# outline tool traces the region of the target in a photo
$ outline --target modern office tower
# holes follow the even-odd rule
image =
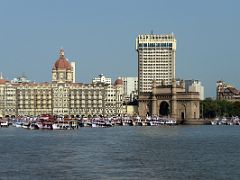
[[[100,74],[99,76],[94,78],[92,81],[92,83],[102,83],[109,84],[110,86],[111,82],[111,78],[108,78],[103,75],[104,74]]]
[[[132,102],[133,100],[137,98],[138,92],[138,77],[119,77],[123,82],[123,88],[124,100],[128,102]]]
[[[199,94],[200,100],[204,100],[204,87],[202,86],[200,81],[198,80],[185,80],[185,88],[187,92],[198,92]]]
[[[175,79],[175,70],[176,48],[176,40],[174,34],[168,34],[164,35],[162,34],[158,35],[148,34],[146,35],[139,35],[136,39],[136,48],[138,55],[138,87],[139,93],[144,92],[151,92],[152,88],[152,83],[154,79],[157,84],[171,85],[172,80]]]

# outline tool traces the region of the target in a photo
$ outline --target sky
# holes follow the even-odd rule
[[[223,80],[239,88],[240,86],[240,61],[239,38],[240,26],[240,0],[234,0],[155,0],[81,0],[43,0],[39,1],[27,0],[0,0],[0,70],[6,79],[10,80],[24,73],[30,80],[38,82],[51,82],[51,72],[54,62],[58,59],[60,48],[64,48],[66,57],[71,61],[76,61],[76,78],[78,82],[90,83],[92,79],[100,74],[111,77],[113,82],[118,76],[137,76],[137,54],[135,48],[135,39],[140,34],[165,34],[174,33],[177,41],[176,62],[176,77],[182,79],[195,79],[200,80],[205,89],[205,97],[216,97],[216,80]]]

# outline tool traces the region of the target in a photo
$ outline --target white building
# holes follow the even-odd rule
[[[17,77],[12,80],[11,79],[11,83],[30,83],[31,81],[27,79],[27,78],[23,73],[21,76]]]
[[[135,99],[137,98],[138,92],[138,77],[119,77],[123,82],[123,92],[125,100],[126,101],[131,102]]]
[[[198,80],[185,80],[185,88],[187,92],[199,92],[200,98],[200,100],[204,100],[204,87],[202,86],[200,81]]]
[[[73,83],[76,83],[76,63],[77,62],[73,61],[70,63],[73,71]]]
[[[176,46],[176,40],[174,34],[170,34],[162,35],[164,34],[157,35],[149,34],[147,35],[139,35],[136,39],[136,48],[138,55],[138,79],[139,93],[144,92],[150,92],[152,89],[152,81],[155,80],[157,84],[162,84],[163,82],[167,85],[170,85],[172,81],[175,77],[175,68]]]
[[[102,74],[101,74],[97,77],[93,78],[92,83],[100,83],[111,84],[111,78],[108,78],[106,77]]]

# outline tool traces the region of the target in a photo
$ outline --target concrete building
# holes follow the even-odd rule
[[[113,85],[102,83],[94,83],[88,84],[78,83],[74,83],[74,67],[65,57],[63,48],[62,50],[61,48],[59,57],[54,64],[52,70],[52,83],[38,83],[34,82],[14,83],[7,81],[1,76],[0,83],[0,117],[13,116],[22,116],[26,115],[35,116],[45,114],[71,116],[90,116],[97,115],[110,116],[120,114],[122,111],[122,103],[123,83],[118,81]]]
[[[133,102],[136,98],[137,100],[138,92],[138,77],[119,77],[123,82],[123,87],[124,101],[127,102]]]
[[[106,77],[102,74],[101,74],[97,77],[93,78],[92,83],[100,83],[111,84],[111,78],[108,78]]]
[[[149,34],[147,35],[139,35],[136,40],[136,48],[138,56],[138,79],[139,83],[138,88],[139,92],[151,92],[152,88],[152,82],[154,79],[158,85],[164,80],[166,85],[170,85],[173,79],[175,79],[175,68],[176,46],[176,40],[174,34],[161,35],[157,35]]]
[[[2,116],[6,114],[11,115],[16,115],[17,102],[16,97],[17,95],[15,86],[10,83],[10,82],[5,80],[1,74],[0,81],[0,118],[5,116]]]
[[[22,73],[22,75],[17,77],[12,80],[11,79],[11,83],[29,83],[32,81],[28,79],[27,78],[24,73],[23,75]]]
[[[238,101],[240,101],[240,91],[234,87],[234,86],[225,82],[221,80],[222,81],[217,81],[216,86],[216,99],[219,100]]]
[[[199,92],[200,100],[204,100],[204,87],[202,86],[200,81],[198,80],[185,80],[185,88],[187,92]]]
[[[76,62],[71,62],[71,66],[73,71],[73,83],[76,83]]]

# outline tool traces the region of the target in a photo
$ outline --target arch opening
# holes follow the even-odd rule
[[[169,105],[166,101],[162,101],[164,102],[161,102],[159,111],[159,115],[162,116],[168,116],[170,114]]]

